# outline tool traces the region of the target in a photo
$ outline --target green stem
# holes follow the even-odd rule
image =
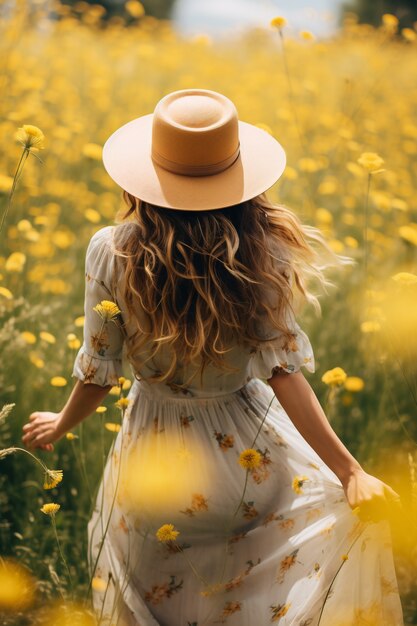
[[[364,282],[366,286],[367,280],[368,256],[368,232],[369,210],[368,212],[369,198],[370,187],[371,177],[371,172],[368,173],[367,188],[365,205],[364,222],[364,232],[363,236],[364,244]]]
[[[346,561],[342,559],[342,562],[332,580],[328,589],[322,606],[321,609],[318,622],[317,621],[317,626],[319,626],[324,608],[330,591],[333,584],[340,570],[343,566]],[[366,526],[363,526],[358,535],[352,543],[349,549],[346,554],[349,554],[353,546],[359,538],[361,535]],[[360,523],[359,526],[361,525]]]
[[[17,183],[23,170],[24,164],[29,154],[29,149],[24,148],[17,166],[14,177],[11,190],[9,196],[5,211],[3,213],[0,225],[0,232],[1,232],[6,217],[9,210],[11,206],[12,200]],[[21,162],[25,156],[25,161],[23,163]],[[21,163],[23,165],[20,170]]]
[[[72,595],[73,593],[73,586],[71,574],[66,560],[63,554],[60,543],[56,527],[56,524],[54,515],[52,515],[51,518],[52,523],[58,548],[62,561],[63,561],[67,571],[69,579],[71,590]]]
[[[121,439],[119,456],[118,463],[118,470],[116,484],[114,491],[111,507],[104,534],[101,541],[98,553],[93,569],[90,579],[85,599],[87,599],[90,592],[92,586],[92,582],[98,563],[107,533],[112,515],[116,498],[121,470],[124,432],[122,426],[121,435],[122,433]],[[125,409],[122,409],[122,415],[124,418]],[[103,483],[103,490],[104,488],[104,481]]]

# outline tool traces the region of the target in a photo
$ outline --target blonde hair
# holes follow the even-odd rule
[[[326,242],[320,230],[315,227],[302,224],[296,214],[283,205],[272,204],[264,194],[234,206],[208,211],[188,211],[168,209],[150,204],[123,190],[122,196],[129,209],[122,215],[117,215],[113,242],[116,261],[122,263],[120,287],[128,316],[138,329],[127,340],[127,354],[133,356],[136,363],[144,364],[156,357],[163,346],[170,347],[172,356],[170,366],[164,371],[156,369],[148,382],[171,382],[179,365],[198,362],[201,382],[205,367],[210,363],[223,370],[237,370],[224,362],[224,355],[237,343],[254,349],[267,340],[265,329],[268,324],[289,340],[295,335],[287,323],[287,313],[291,310],[294,316],[294,298],[296,291],[320,313],[321,307],[317,296],[309,290],[308,282],[315,278],[327,293],[327,286],[334,285],[322,272],[327,266],[353,263],[351,258],[335,254]],[[150,351],[146,359],[140,359],[142,348]],[[317,245],[321,246],[324,257],[316,249]]]

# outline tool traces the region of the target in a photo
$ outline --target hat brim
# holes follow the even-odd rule
[[[135,119],[120,127],[108,138],[103,147],[102,157],[105,168],[109,175],[122,189],[143,200],[162,207],[186,210],[207,210],[226,207],[248,200],[269,189],[281,177],[286,165],[286,154],[280,143],[266,131],[251,124],[239,120],[240,155],[234,163],[221,173],[204,176],[188,176],[172,173],[154,163],[151,157],[152,125],[153,113]]]

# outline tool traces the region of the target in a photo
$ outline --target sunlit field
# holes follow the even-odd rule
[[[319,226],[335,251],[356,259],[356,264],[328,274],[335,286],[320,296],[322,317],[306,306],[298,321],[312,341],[317,371],[307,377],[325,409],[332,426],[365,470],[391,485],[402,497],[403,514],[394,516],[391,525],[396,568],[406,624],[417,624],[417,199],[417,31],[410,28],[399,32],[394,17],[386,16],[378,28],[357,24],[352,15],[337,38],[320,42],[308,30],[291,39],[287,36],[285,19],[235,38],[213,43],[206,35],[183,39],[168,24],[143,15],[140,3],[129,0],[125,18],[115,18],[104,27],[100,8],[80,2],[75,12],[61,10],[61,19],[53,19],[40,0],[30,10],[22,1],[9,16],[4,7],[0,29],[0,142],[0,351],[0,504],[0,612],[2,624],[95,624],[88,602],[92,588],[102,581],[89,578],[86,560],[87,526],[106,456],[119,429],[133,375],[126,363],[125,378],[106,398],[104,406],[55,446],[53,453],[35,449],[30,457],[21,441],[22,427],[34,410],[61,411],[75,380],[71,376],[73,361],[83,339],[84,267],[86,245],[95,230],[112,223],[123,205],[120,191],[101,164],[101,146],[114,130],[131,119],[152,112],[157,101],[171,90],[196,87],[221,91],[235,102],[241,119],[265,128],[281,142],[287,153],[287,170],[268,195],[296,211],[304,223]],[[22,129],[26,124],[40,128],[38,150]],[[70,608],[65,618],[60,602]]]

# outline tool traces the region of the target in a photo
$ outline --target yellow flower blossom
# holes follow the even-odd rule
[[[118,381],[119,385],[123,386],[124,383],[126,379],[126,378],[122,376],[118,378]]]
[[[107,583],[101,578],[96,576],[94,577],[93,577],[91,585],[92,585],[92,589],[95,591],[101,592],[105,592],[107,588]]]
[[[7,299],[13,299],[13,295],[11,291],[8,288],[0,286],[0,295],[6,298]]]
[[[56,376],[51,378],[50,383],[53,386],[58,387],[62,387],[67,385],[67,381],[64,377],[60,376]]]
[[[32,150],[39,150],[44,149],[44,135],[42,131],[36,126],[32,125],[24,125],[19,128],[15,135],[15,139],[21,143],[25,149]]]
[[[63,477],[63,470],[51,470],[47,469],[45,473],[45,478],[43,487],[45,488],[43,489],[51,489],[53,488],[62,481]]]
[[[0,564],[0,613],[7,612],[17,612],[28,608],[33,602],[35,598],[35,579],[30,575],[29,571],[14,560],[2,558]]]
[[[67,432],[69,433],[66,433],[66,438],[69,440],[73,440],[79,438],[78,435],[75,434],[71,432]]]
[[[113,301],[103,300],[92,309],[97,312],[103,320],[107,322],[111,321],[115,321],[116,316],[121,312],[117,305]]]
[[[417,34],[413,29],[409,28],[404,28],[400,31],[405,40],[406,38],[406,40],[411,42],[416,40],[417,38]]]
[[[122,410],[125,409],[129,406],[130,402],[129,398],[123,397],[116,401],[114,405]]]
[[[399,234],[401,238],[410,243],[417,246],[417,224],[411,222],[410,224],[402,226],[398,229]]]
[[[348,376],[345,380],[344,385],[346,390],[353,392],[361,391],[364,387],[364,380],[359,377],[352,376]]]
[[[294,491],[298,494],[302,494],[303,492],[302,488],[304,483],[305,482],[310,480],[308,476],[304,475],[299,475],[295,476],[292,482],[292,487]]]
[[[74,320],[74,325],[77,327],[83,327],[85,320],[85,316],[83,315],[78,317]]]
[[[80,348],[81,344],[81,343],[77,336],[73,333],[69,333],[67,336],[67,344],[70,349],[74,349],[75,350]]]
[[[325,372],[321,378],[322,382],[330,386],[338,386],[344,384],[347,377],[346,373],[341,367],[337,367],[332,369]]]
[[[309,31],[300,31],[300,33],[299,33],[301,38],[308,41],[312,40],[316,39],[315,38],[314,34]]]
[[[121,428],[121,425],[116,423],[106,422],[104,425],[106,429],[112,432],[119,432]]]
[[[396,274],[391,278],[395,281],[399,283],[404,285],[408,285],[417,284],[417,275],[415,274],[410,273],[406,272],[401,272]]]
[[[32,333],[28,331],[22,331],[20,334],[20,335],[25,342],[29,344],[34,344],[36,341],[36,336]]]
[[[83,146],[82,150],[82,154],[85,156],[94,160],[98,160],[100,161],[102,157],[102,146],[99,145],[95,143],[88,143]]]
[[[382,171],[381,167],[385,161],[376,153],[372,152],[364,152],[356,161],[366,170],[371,173],[376,173]]]
[[[136,19],[142,17],[145,13],[144,5],[137,0],[127,0],[126,4],[125,2],[125,7],[129,14]]]
[[[45,331],[41,331],[39,334],[40,338],[48,343],[53,344],[57,343],[56,342],[56,340],[55,336],[50,333]]]
[[[156,535],[159,541],[164,542],[171,541],[175,541],[177,537],[180,533],[176,530],[173,524],[164,524],[157,530]]]
[[[16,272],[18,273],[23,271],[26,261],[26,254],[19,252],[14,252],[6,259],[5,267],[6,271],[11,272]]]
[[[60,505],[56,503],[46,503],[39,509],[45,514],[51,516],[55,516],[55,515],[60,508]]]
[[[107,407],[106,407],[102,405],[101,405],[97,407],[96,410],[97,413],[103,413],[107,411]]]
[[[287,25],[287,21],[285,18],[281,16],[276,16],[278,17],[274,17],[270,22],[270,24],[271,26],[280,30]]]
[[[1,174],[0,175],[0,193],[8,193],[11,191],[13,184],[13,178],[7,175]]]
[[[381,329],[381,324],[377,321],[368,320],[363,322],[362,322],[360,326],[361,332],[366,333],[379,332]]]
[[[240,465],[245,469],[253,469],[259,466],[262,458],[261,454],[257,450],[249,448],[244,450],[240,455],[239,460]]]
[[[395,15],[388,13],[382,15],[382,21],[384,26],[391,27],[395,27],[397,26],[399,22],[398,18]]]

